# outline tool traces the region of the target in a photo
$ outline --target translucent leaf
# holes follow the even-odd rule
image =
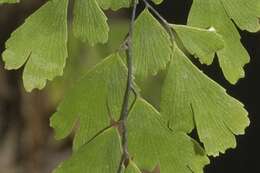
[[[226,11],[230,17],[232,19],[233,19],[240,29],[245,30],[252,32],[256,32],[260,30],[260,20],[259,22],[260,14],[260,1],[258,0],[221,0],[221,1],[224,6]]]
[[[160,4],[165,0],[151,0],[156,4]]]
[[[128,132],[128,136],[129,152],[131,157],[140,169],[150,171],[159,164],[161,172],[165,172],[166,173],[170,172],[193,173],[202,173],[204,165],[208,164],[209,161],[204,152],[196,142],[182,132],[178,132],[174,133],[168,129],[162,124],[160,115],[153,107],[143,100],[139,98],[136,102],[130,114],[127,122]]]
[[[66,137],[71,131],[77,120],[78,120],[79,126],[76,131],[76,135],[74,139],[74,150],[76,150],[82,145],[88,141],[102,129],[110,125],[112,120],[117,120],[120,114],[121,106],[123,101],[123,97],[126,84],[127,72],[126,68],[118,55],[114,54],[104,60],[100,63],[92,70],[71,89],[65,97],[65,98],[59,106],[57,111],[51,119],[51,125],[55,130],[56,134],[56,138],[60,139]]]
[[[173,28],[176,32],[180,38],[184,46],[189,52],[191,54],[198,58],[199,58],[200,62],[203,63],[208,64],[208,65],[212,63],[216,52],[224,48],[224,42],[222,36],[216,33],[216,31],[212,28],[207,30],[205,29],[199,29],[199,28],[182,25],[173,25]]]
[[[142,173],[140,169],[139,171],[139,169],[134,162],[130,161],[130,162],[125,171],[125,173]]]
[[[110,173],[114,173],[117,171],[121,156],[121,147],[119,135],[116,129],[110,128],[98,136],[92,141],[82,146],[78,151],[73,154],[71,158],[63,162],[54,172],[55,173]]]
[[[106,23],[107,19],[105,15],[97,3],[96,0],[76,0],[74,6],[74,14],[73,27],[73,31],[76,37],[79,38],[83,41],[88,41],[92,46],[97,43],[103,43],[107,42],[109,29],[107,22]]]
[[[111,8],[113,10],[117,10],[121,8],[128,7],[131,5],[131,0],[97,0],[98,4],[104,9],[108,9]]]
[[[164,29],[160,24],[150,13],[146,8],[136,20],[133,39],[133,60],[135,73],[143,79],[149,75],[154,75],[160,70],[165,68],[167,63],[170,59],[171,51],[171,44],[168,33]]]
[[[235,26],[230,19],[225,10],[220,0],[194,0],[189,17],[188,22],[189,25],[203,28],[207,28],[214,27],[218,33],[222,34],[225,44],[225,48],[217,52],[218,56],[220,65],[226,78],[230,83],[234,84],[241,78],[245,76],[243,66],[249,62],[249,56],[246,50],[240,42],[240,36]],[[241,6],[239,12],[244,11],[243,7]]]
[[[121,8],[130,7],[132,2],[132,0],[97,0],[98,4],[104,9],[108,9],[111,8],[113,10],[117,10]],[[152,0],[155,4],[159,4],[163,2],[163,0]]]
[[[195,125],[197,129],[200,140],[202,141],[205,147],[207,154],[217,156],[219,152],[224,153],[226,149],[235,147],[236,145],[235,135],[244,134],[244,130],[249,124],[249,120],[247,116],[247,112],[241,103],[227,94],[225,90],[219,85],[205,75],[191,63],[189,59],[176,47],[173,58],[169,67],[167,76],[162,91],[162,96],[161,107],[162,115],[168,118],[170,127],[175,131],[191,132]]]
[[[26,90],[30,91],[35,88],[42,89],[45,85],[47,80],[52,80],[55,76],[63,74],[63,68],[64,68],[67,55],[67,10],[68,0],[54,0],[48,2],[44,5],[27,19],[24,24],[14,31],[9,39],[6,43],[6,49],[3,54],[3,59],[5,62],[5,68],[10,69],[17,69],[25,64],[23,76],[24,85]]]
[[[18,3],[20,1],[18,0],[0,0],[0,4],[5,3]]]

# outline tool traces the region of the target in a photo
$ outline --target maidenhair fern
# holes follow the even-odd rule
[[[115,11],[121,8],[132,8],[132,16],[130,22],[129,33],[117,50],[94,67],[78,82],[68,92],[51,119],[51,125],[55,130],[57,139],[62,139],[68,136],[74,128],[75,132],[72,156],[57,167],[53,173],[138,173],[155,170],[165,173],[202,173],[205,165],[209,164],[208,156],[217,156],[230,148],[236,148],[235,135],[244,134],[246,128],[249,124],[247,113],[242,103],[227,94],[225,89],[208,77],[193,64],[189,57],[197,58],[201,63],[210,65],[217,53],[218,60],[224,75],[230,83],[235,84],[244,74],[243,66],[249,62],[249,55],[240,42],[240,36],[236,26],[243,30],[254,32],[260,31],[260,0],[194,0],[188,19],[187,25],[180,25],[168,23],[150,4],[159,4],[164,0],[154,0],[150,2],[146,0],[84,0],[74,0],[72,31],[77,38],[93,46],[98,43],[106,43],[109,35],[109,27],[106,16],[103,10],[111,9]],[[67,39],[68,35],[67,22],[67,15],[69,0],[49,0],[33,14],[14,32],[6,43],[6,49],[2,54],[6,69],[18,69],[24,66],[23,79],[25,88],[28,92],[35,88],[41,89],[46,85],[46,81],[63,74],[63,70],[67,56]],[[162,89],[160,112],[140,96],[140,89],[134,79],[137,78],[141,81],[152,75],[156,75],[160,71],[165,71],[166,75]],[[147,6],[138,17],[136,11],[136,6],[141,1]],[[202,146],[188,135],[195,128]],[[0,0],[0,3],[17,3],[19,0]]]

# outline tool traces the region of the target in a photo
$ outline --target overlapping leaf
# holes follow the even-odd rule
[[[0,4],[5,3],[18,3],[20,1],[18,0],[0,0]]]
[[[97,0],[98,4],[104,9],[108,9],[111,8],[113,10],[117,10],[121,8],[128,7],[131,5],[131,0]]]
[[[164,29],[160,24],[151,14],[146,8],[136,20],[135,25],[133,40],[133,55],[134,59],[133,59],[135,74],[143,79],[149,75],[154,75],[160,70],[165,68],[167,63],[170,59],[171,53],[171,44],[168,33]]]
[[[17,69],[25,64],[23,76],[24,85],[27,91],[30,91],[34,88],[38,88],[40,89],[44,87],[46,83],[46,80],[51,80],[58,75],[62,75],[65,62],[67,55],[67,10],[68,0],[54,0],[48,2],[26,20],[25,23],[14,32],[6,43],[6,49],[3,54],[3,59],[5,62],[5,68],[10,69]],[[50,18],[50,13],[52,15]]]
[[[134,162],[130,161],[130,162],[125,171],[125,173],[142,173],[140,169],[139,171],[139,169]]]
[[[6,49],[3,55],[3,59],[5,62],[5,67],[8,69],[17,69],[26,64],[24,69],[23,78],[25,88],[28,92],[35,88],[42,89],[46,84],[46,80],[51,80],[55,77],[63,74],[63,70],[67,56],[67,12],[68,0],[50,0],[28,18],[25,23],[14,32],[6,43]],[[103,12],[98,5],[96,1],[90,1],[76,0],[74,6],[74,11],[73,30],[75,35],[82,40],[87,41],[92,45],[106,42],[108,38],[108,33],[109,29],[106,21],[107,19]],[[17,1],[12,1],[1,1],[10,3]]]
[[[119,116],[123,99],[124,92],[126,84],[127,71],[118,54],[114,54],[107,58],[99,64],[92,70],[82,79],[77,83],[75,87],[71,89],[63,101],[58,108],[58,111],[54,115],[51,120],[51,125],[55,130],[57,139],[63,138],[67,136],[71,131],[77,120],[80,126],[76,131],[76,135],[74,141],[74,150],[76,150],[81,146],[88,141],[97,133],[102,129],[110,125],[112,119],[117,120]]]
[[[197,58],[199,58],[200,62],[203,63],[208,64],[208,65],[212,63],[216,52],[224,48],[224,42],[222,36],[216,33],[216,31],[212,28],[207,30],[205,29],[199,29],[199,28],[182,25],[173,25],[173,29],[175,30],[177,34],[180,38],[184,46],[189,52],[191,54]]]
[[[221,0],[222,3],[226,11],[231,19],[234,20],[234,21],[240,29],[245,30],[252,32],[256,32],[260,30],[260,20],[259,22],[260,14],[260,1],[258,0]]]
[[[169,118],[171,127],[174,131],[178,130],[186,132],[190,132],[195,126],[196,128],[200,139],[204,144],[207,154],[217,156],[219,152],[224,153],[226,149],[235,147],[236,145],[235,135],[244,134],[244,130],[249,124],[249,120],[247,116],[247,112],[241,103],[227,94],[225,90],[219,85],[210,79],[195,67],[183,53],[176,47],[173,58],[169,67],[167,76],[164,85],[162,93],[162,101],[161,105],[162,115]]]
[[[216,30],[216,31],[222,35],[225,42],[225,48],[218,52],[218,56],[220,65],[227,80],[233,84],[235,84],[239,78],[244,77],[244,73],[243,66],[249,62],[249,56],[247,52],[243,46],[240,42],[240,36],[235,26],[230,19],[229,13],[242,29],[247,29],[251,31],[255,31],[259,26],[259,22],[257,25],[257,13],[259,13],[259,1],[255,0],[244,1],[242,0],[237,1],[215,0],[194,0],[189,17],[188,22],[189,25],[204,28],[209,28],[213,26]]]
[[[88,41],[92,46],[96,44],[97,43],[103,43],[107,42],[108,38],[109,26],[108,28],[107,20],[106,16],[100,8],[96,0],[76,0],[74,6],[74,14],[73,27],[73,31],[76,37],[77,37],[84,41]]]
[[[193,173],[202,173],[204,165],[208,164],[208,158],[206,157],[204,152],[196,142],[181,132],[177,132],[173,133],[170,130],[163,126],[160,115],[153,107],[143,100],[139,98],[136,102],[130,114],[127,122],[128,132],[128,136],[129,152],[133,160],[140,169],[150,171],[159,164],[161,172],[170,172]]]
[[[97,0],[97,1],[99,4],[103,9],[107,9],[111,8],[113,10],[117,10],[121,8],[130,7],[132,2],[132,0]],[[155,4],[159,4],[163,2],[163,0],[152,0]],[[137,1],[139,1],[137,0],[135,0]],[[140,1],[142,0],[139,0]]]
[[[81,147],[78,151],[73,154],[71,158],[63,162],[54,172],[55,173],[111,173],[116,173],[120,161],[121,155],[121,147],[119,135],[116,129],[110,128],[98,136],[92,141],[88,143]]]

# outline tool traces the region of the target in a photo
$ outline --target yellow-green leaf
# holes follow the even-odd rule
[[[107,22],[107,18],[103,12],[100,8],[96,0],[76,0],[74,6],[73,30],[75,36],[83,41],[88,41],[89,44],[93,46],[97,43],[103,43],[107,42],[109,29]]]
[[[159,112],[155,110],[152,106],[142,99],[138,98],[130,114],[127,122],[128,134],[129,153],[131,157],[138,167],[142,170],[152,171],[158,164],[160,167],[160,171],[166,173],[170,172],[185,173],[202,173],[205,165],[209,163],[209,161],[204,152],[202,148],[192,139],[185,134],[181,132],[173,132],[168,129],[162,122],[161,117]]]
[[[224,42],[222,36],[217,33],[214,28],[206,29],[202,29],[194,27],[192,27],[184,25],[173,25],[173,29],[175,30],[177,34],[180,38],[184,46],[189,52],[191,54],[197,58],[199,58],[200,62],[209,65],[212,63],[216,52],[224,48]]]
[[[247,111],[244,109],[243,104],[227,94],[224,88],[223,88],[205,75],[191,63],[189,59],[177,47],[174,52],[173,58],[169,67],[168,72],[162,91],[161,111],[163,116],[169,120],[169,124],[173,131],[179,131],[190,132],[195,126],[197,130],[199,138],[203,143],[208,155],[218,156],[219,152],[224,153],[226,149],[236,147],[235,135],[244,134],[245,129],[249,124],[249,120],[247,116]]]
[[[117,10],[121,8],[129,7],[131,4],[131,0],[97,0],[98,4],[104,9],[108,9],[111,8],[113,10]]]
[[[245,30],[252,32],[256,32],[260,30],[260,1],[258,0],[221,0],[222,3],[226,11],[230,17],[230,18],[234,20],[234,21],[240,29]]]
[[[124,91],[126,86],[127,72],[126,68],[123,63],[118,54],[113,54],[101,62],[77,83],[68,93],[60,104],[56,113],[51,117],[51,125],[55,130],[56,134],[56,138],[60,139],[66,137],[71,131],[77,121],[79,126],[76,130],[76,135],[74,139],[74,150],[76,150],[88,141],[101,130],[110,125],[112,120],[116,120],[120,117],[121,106],[123,101]]]
[[[0,4],[5,3],[18,3],[20,1],[18,0],[0,0]]]
[[[125,173],[142,173],[140,169],[139,171],[139,169],[133,161],[130,161],[130,162],[127,167],[125,171]]]
[[[219,61],[221,67],[225,77],[230,83],[235,84],[240,78],[244,77],[245,73],[243,69],[244,65],[248,63],[250,58],[246,50],[243,46],[240,41],[240,36],[235,26],[230,19],[225,9],[221,0],[194,0],[193,3],[188,20],[188,24],[192,26],[204,28],[209,28],[214,27],[219,34],[221,34],[224,40],[224,48],[217,53]],[[239,12],[243,13],[245,7],[241,5]],[[233,3],[234,6],[236,3]]]
[[[10,70],[19,68],[25,64],[23,75],[23,80],[26,91],[31,91],[32,89],[37,88],[42,89],[46,84],[46,80],[51,80],[55,77],[63,74],[63,68],[64,68],[67,56],[67,10],[68,0],[53,0],[49,1],[27,19],[23,25],[13,32],[11,36],[6,43],[6,49],[3,54],[3,59],[5,62],[5,68]]]
[[[120,161],[121,155],[121,147],[119,135],[116,129],[110,128],[99,135],[94,139],[90,142],[82,146],[77,152],[73,153],[72,157],[61,164],[54,170],[54,173],[116,173]]]
[[[152,15],[146,8],[136,20],[133,38],[133,61],[135,74],[143,79],[149,75],[154,75],[160,70],[165,68],[170,59],[171,53],[171,44],[168,33],[165,30],[160,24]]]

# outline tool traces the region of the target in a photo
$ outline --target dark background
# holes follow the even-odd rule
[[[54,142],[52,136],[52,132],[48,125],[48,118],[55,109],[56,105],[50,103],[49,94],[48,90],[39,91],[35,91],[29,94],[25,93],[21,81],[21,71],[8,71],[4,70],[2,61],[0,61],[0,148],[4,146],[5,141],[11,140],[10,150],[12,154],[7,155],[0,153],[0,173],[16,173],[19,168],[28,173],[47,173],[53,168],[55,164],[68,155],[70,146],[70,140],[59,143]],[[206,173],[222,173],[226,172],[247,173],[260,173],[259,165],[260,147],[259,133],[260,131],[260,120],[259,115],[260,111],[258,97],[259,99],[260,65],[260,33],[255,33],[241,32],[242,38],[242,42],[249,52],[251,56],[251,62],[245,67],[246,73],[246,77],[242,79],[234,86],[228,83],[224,78],[216,60],[210,67],[200,66],[201,69],[212,78],[226,88],[229,94],[233,96],[245,104],[246,109],[248,110],[251,121],[251,125],[246,131],[246,135],[237,137],[237,148],[233,150],[229,150],[223,155],[217,158],[212,158],[211,164],[206,167]],[[11,32],[21,24],[26,17],[39,7],[45,1],[41,0],[29,0],[18,5],[6,5],[0,6],[0,52],[4,51],[4,43],[9,37]],[[155,8],[171,23],[185,24],[192,0],[165,0],[165,2]],[[12,165],[14,172],[4,163],[10,158],[11,163],[5,163]],[[127,11],[120,11],[123,17],[127,16]],[[138,10],[143,9],[143,5],[140,5]]]

